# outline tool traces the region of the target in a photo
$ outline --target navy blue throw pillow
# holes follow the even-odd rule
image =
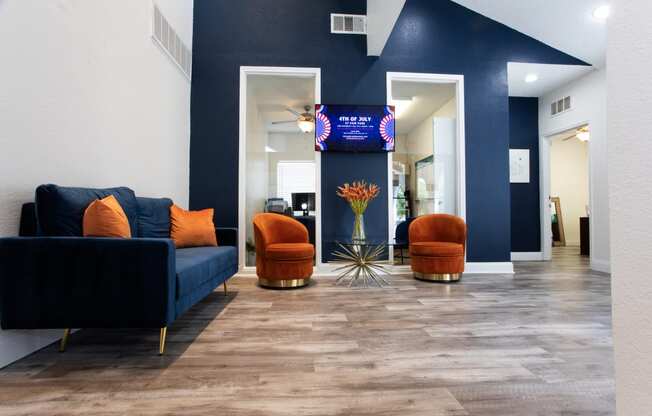
[[[170,207],[174,202],[168,198],[154,198],[136,197],[139,206],[138,227],[138,237],[145,238],[170,238]]]
[[[36,208],[39,233],[46,236],[83,236],[83,213],[92,201],[112,195],[117,199],[124,211],[129,221],[132,236],[137,235],[138,205],[134,191],[125,187],[121,187],[101,189],[70,187],[63,187],[52,184],[38,186],[36,190]]]

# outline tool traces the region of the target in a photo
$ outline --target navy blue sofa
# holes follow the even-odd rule
[[[232,228],[216,228],[218,246],[176,249],[170,237],[169,198],[138,198],[130,188],[91,189],[40,185],[36,191],[36,202],[23,205],[19,237],[0,238],[0,321],[3,329],[34,329],[63,328],[65,333],[60,345],[63,351],[70,328],[160,328],[159,353],[163,354],[167,326],[223,283],[226,293],[226,281],[237,272],[237,230]],[[128,217],[133,239],[81,237],[83,212],[90,202],[110,194],[117,198]]]

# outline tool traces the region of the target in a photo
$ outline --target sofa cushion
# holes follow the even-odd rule
[[[235,247],[231,246],[226,246],[222,247],[199,247],[176,249],[177,299],[188,294],[223,271],[231,268],[237,264],[237,251]]]
[[[83,221],[83,233],[84,237],[102,237],[125,238],[131,238],[130,226],[124,211],[112,194],[107,197],[93,201],[84,212]]]
[[[276,243],[274,244],[270,244],[266,247],[265,256],[270,259],[277,260],[284,260],[288,261],[292,260],[311,259],[314,255],[314,247],[308,243]]]
[[[462,244],[447,242],[414,242],[410,243],[409,250],[410,254],[415,256],[438,257],[443,257],[464,256],[464,247]]]
[[[212,208],[195,211],[191,211],[185,210],[175,204],[170,207],[170,215],[171,227],[170,231],[171,237],[177,248],[183,248],[207,246],[217,246],[216,233],[215,227],[213,222],[214,210]]]
[[[137,197],[138,209],[138,237],[145,238],[170,238],[170,208],[173,203],[171,199],[167,198],[153,198]]]
[[[38,186],[36,190],[36,206],[39,234],[47,236],[82,236],[82,224],[84,212],[92,201],[112,195],[116,198],[123,209],[128,219],[132,236],[137,234],[138,204],[133,190],[123,187],[101,189],[70,187],[63,187],[52,184]]]

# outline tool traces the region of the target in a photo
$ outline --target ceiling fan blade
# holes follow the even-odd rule
[[[290,108],[286,108],[287,111],[297,116],[298,117],[302,116],[300,115],[302,114]]]
[[[272,124],[278,124],[295,123],[296,125],[296,120],[290,120],[286,121],[276,121],[270,123]]]

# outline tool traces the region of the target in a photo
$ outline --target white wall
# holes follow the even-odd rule
[[[3,53],[0,74],[0,237],[17,234],[20,204],[33,200],[35,186],[50,182],[64,185],[102,187],[123,185],[131,187],[138,195],[171,197],[180,205],[187,206],[189,187],[189,123],[190,83],[151,39],[152,2],[148,0],[92,0],[78,1],[0,0],[0,49]],[[8,331],[0,333],[0,367],[58,338],[60,331]],[[192,0],[158,0],[162,11],[190,47],[192,40]]]
[[[433,154],[433,119],[438,117],[445,118],[456,118],[456,99],[452,98],[441,107],[435,111],[404,136],[398,137],[405,137],[406,147],[397,147],[397,151],[402,148],[407,150],[407,152],[415,155],[416,160]]]
[[[441,107],[433,112],[433,114],[426,118],[407,134],[405,138],[411,175],[410,180],[410,185],[413,197],[416,198],[416,183],[417,177],[415,169],[415,163],[420,160],[434,154],[434,127],[433,120],[436,118],[448,118],[452,119],[456,118],[456,99],[452,98]],[[427,213],[432,213],[432,207],[423,207],[423,202],[415,201],[413,209],[416,215],[421,215]]]
[[[269,133],[268,140],[268,146],[277,151],[268,153],[269,166],[268,175],[268,197],[277,197],[277,167],[279,161],[297,160],[314,161],[315,156],[314,145],[314,133],[280,133]]]
[[[539,99],[539,126],[541,139],[540,144],[542,159],[542,165],[546,162],[545,137],[585,124],[589,124],[591,136],[589,147],[589,180],[591,207],[591,267],[597,270],[609,271],[609,206],[606,137],[607,116],[606,109],[606,68],[593,72]],[[573,110],[553,117],[550,116],[550,106],[553,101],[568,95],[572,96],[573,103]],[[542,190],[547,186],[542,181]],[[541,204],[546,203],[544,197]]]
[[[259,110],[259,104],[255,89],[249,89],[247,100],[247,113],[246,120],[247,124],[246,131],[247,135],[246,140],[246,200],[245,204],[246,210],[246,239],[253,243],[255,239],[253,225],[253,217],[257,214],[263,212],[268,193],[268,157],[269,153],[266,152],[266,147],[268,143],[268,133],[266,129],[265,122]],[[255,266],[255,257],[247,256],[247,266]]]
[[[369,56],[380,56],[404,5],[406,0],[367,0],[367,50]]]
[[[566,244],[570,246],[580,246],[579,217],[586,217],[586,208],[589,202],[588,147],[587,143],[574,138],[569,140],[557,139],[553,141],[550,149],[551,185],[551,196],[558,196],[560,201]]]
[[[614,0],[612,7],[614,11],[609,23],[609,38],[607,51],[608,81],[609,140],[610,204],[611,211],[613,320],[615,351],[617,415],[623,416],[651,414],[652,404],[652,281],[650,260],[652,251],[652,164],[649,159],[652,154],[652,79],[649,75],[652,71],[652,26],[649,21],[652,11],[652,3],[647,0]]]

